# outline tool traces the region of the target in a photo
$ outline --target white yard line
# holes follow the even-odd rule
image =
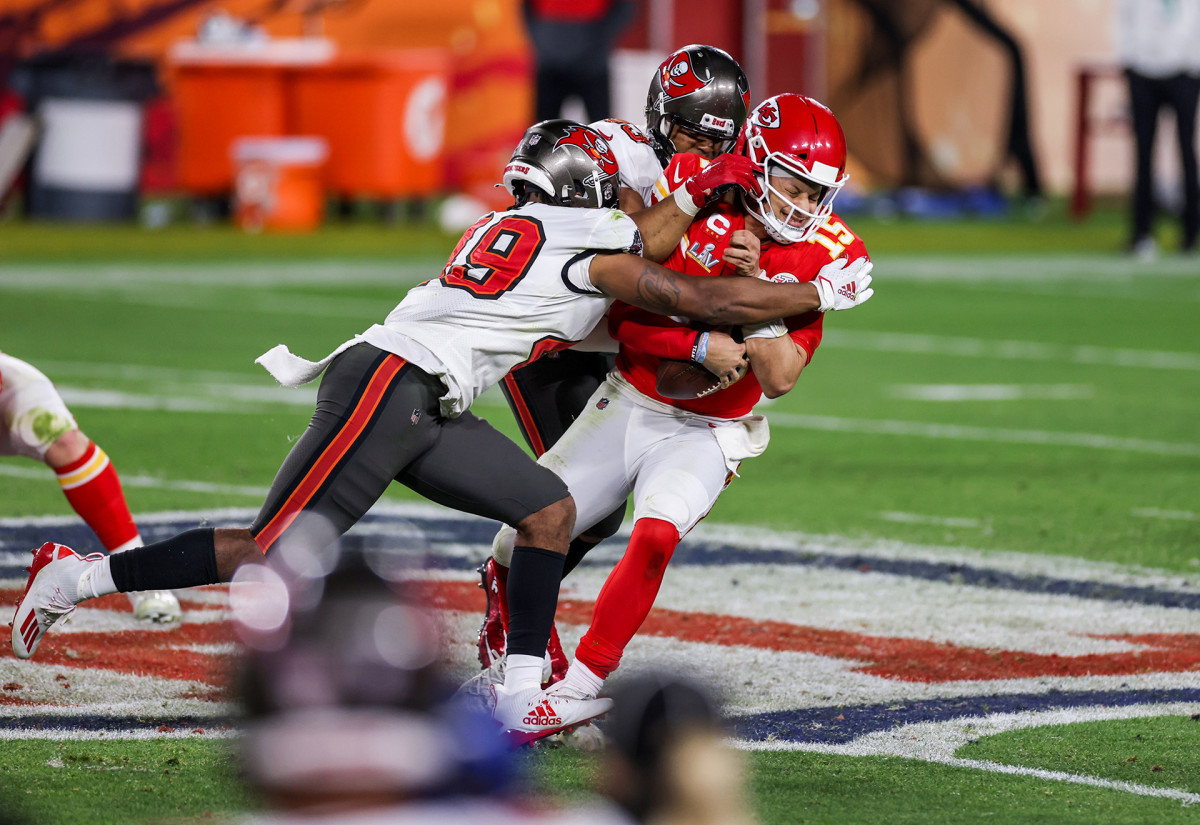
[[[843,432],[876,435],[906,436],[950,440],[958,440],[1071,447],[1181,457],[1200,457],[1200,443],[1167,442],[1144,439],[1116,437],[1099,434],[981,427],[965,425],[937,424],[914,421],[859,419],[786,413],[772,411],[768,417],[771,426],[834,432]]]
[[[856,349],[877,352],[897,352],[911,354],[1086,364],[1105,366],[1190,371],[1200,371],[1200,352],[1179,352],[1064,344],[1052,344],[1032,341],[1002,340],[908,333],[855,331],[831,329],[824,336],[828,346],[843,349]]]
[[[1200,703],[1170,703],[1025,712],[959,719],[943,722],[913,724],[864,735],[846,744],[836,745],[810,743],[734,741],[738,747],[748,750],[796,750],[853,756],[895,756],[948,765],[1111,789],[1144,796],[1174,799],[1188,805],[1200,803],[1200,794],[1104,778],[955,757],[958,750],[969,742],[984,737],[1018,729],[1085,722],[1168,716],[1190,716],[1200,712]]]
[[[1189,521],[1200,521],[1200,513],[1190,511],[1176,510],[1163,510],[1155,508],[1136,508],[1131,511],[1132,514],[1141,517],[1174,520]]]
[[[879,518],[888,521],[899,523],[908,523],[963,528],[983,528],[987,526],[984,520],[972,518],[946,517],[891,511],[883,511],[878,514]]]
[[[894,399],[928,402],[956,403],[967,402],[992,402],[1038,400],[1082,400],[1094,397],[1095,389],[1092,385],[1069,384],[1032,385],[1026,384],[896,384],[885,388],[886,395]]]
[[[257,486],[218,484],[198,481],[170,480],[155,477],[132,475],[121,475],[121,481],[124,486],[151,488],[221,495],[234,495],[264,498],[270,488]],[[0,476],[20,478],[33,478],[49,481],[51,477],[50,471],[45,468],[0,464]],[[27,523],[28,519],[22,519],[21,523]]]

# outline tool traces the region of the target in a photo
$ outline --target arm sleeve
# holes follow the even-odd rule
[[[665,316],[657,315],[616,300],[610,309],[608,319],[610,335],[623,346],[628,346],[659,358],[690,360],[693,348],[699,333]]]

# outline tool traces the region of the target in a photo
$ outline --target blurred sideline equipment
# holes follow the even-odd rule
[[[103,57],[46,55],[21,62],[12,72],[11,85],[27,102],[40,124],[40,134],[33,156],[27,193],[27,210],[30,217],[77,221],[109,221],[135,218],[138,209],[142,136],[142,103],[158,91],[154,65],[143,61],[118,61]]]
[[[34,147],[38,130],[35,120],[27,115],[15,113],[4,119],[0,131],[0,204],[4,201],[5,197],[17,178]]]
[[[117,472],[105,452],[82,432],[51,381],[33,366],[10,355],[0,352],[0,456],[22,456],[44,463],[54,471],[63,493],[72,508],[96,534],[109,554],[142,546],[142,539],[130,513]],[[136,618],[160,622],[175,622],[182,618],[179,600],[168,590],[128,593]]]
[[[234,215],[236,224],[244,230],[255,232],[265,229],[301,231],[314,229],[320,224],[324,213],[324,190],[322,175],[329,148],[323,139],[310,137],[289,138],[241,138],[235,141],[232,148],[236,173],[235,202]]]

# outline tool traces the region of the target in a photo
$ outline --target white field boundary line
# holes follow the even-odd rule
[[[771,426],[822,431],[986,442],[1070,447],[1180,457],[1200,457],[1200,444],[1194,443],[1167,442],[1143,439],[1114,437],[1100,434],[982,427],[894,420],[876,420],[771,412],[768,417]]]
[[[894,756],[953,766],[1105,788],[1144,796],[1174,799],[1186,806],[1200,803],[1200,794],[1097,777],[956,757],[956,752],[970,741],[1013,730],[1085,722],[1168,716],[1190,716],[1200,713],[1200,703],[1167,703],[1110,707],[1081,708],[993,715],[952,720],[947,722],[913,724],[862,736],[846,744],[734,741],[735,746],[746,750],[803,751],[852,756]]]

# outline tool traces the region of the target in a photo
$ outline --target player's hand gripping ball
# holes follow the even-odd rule
[[[661,397],[677,400],[690,400],[704,397],[726,387],[718,377],[704,367],[689,360],[663,359],[658,369],[656,381],[656,391]],[[744,376],[749,363],[744,361],[745,365],[738,370],[735,381]]]

